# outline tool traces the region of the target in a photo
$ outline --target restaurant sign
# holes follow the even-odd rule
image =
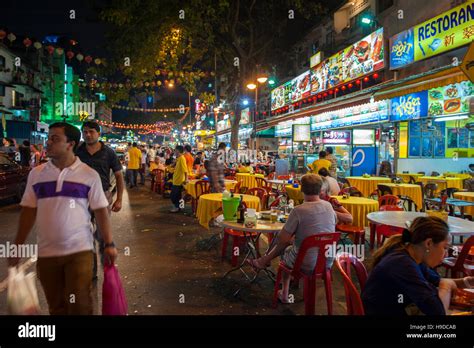
[[[332,88],[373,72],[384,68],[383,28],[381,28],[330,57],[314,67],[288,82],[272,90],[271,95],[271,109],[272,111],[301,100],[307,97]]]
[[[470,0],[465,3],[428,20],[420,24],[402,32],[390,38],[390,69],[397,69],[413,63],[465,45],[473,41],[474,35],[474,0]]]
[[[350,144],[351,142],[351,132],[349,131],[324,131],[323,134],[322,140],[323,144]]]
[[[411,120],[418,119],[422,117],[426,117],[428,109],[427,95],[427,91],[420,91],[422,92],[413,93],[401,96],[391,99],[391,105],[390,120],[391,122]]]
[[[380,122],[384,121],[388,121],[388,102],[385,100],[380,102],[369,103],[323,113],[312,117],[311,124],[311,130],[314,131],[336,128],[348,127],[357,125],[361,125]]]

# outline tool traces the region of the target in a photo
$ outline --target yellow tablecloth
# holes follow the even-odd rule
[[[388,186],[391,188],[394,195],[402,195],[410,197],[415,203],[419,209],[423,208],[422,207],[423,201],[423,197],[422,193],[421,186],[414,184],[401,184],[387,183],[383,183],[383,185]]]
[[[217,210],[222,207],[222,193],[203,194],[199,198],[197,210],[197,217],[201,225],[206,228],[209,228],[208,224],[214,215]],[[252,208],[258,211],[260,210],[260,201],[257,196],[247,195],[243,195],[243,199],[246,204],[248,208]]]
[[[190,180],[184,187],[187,193],[191,195],[194,198],[196,198],[196,182],[200,180]],[[225,180],[225,186],[227,191],[229,191],[234,188],[235,184],[236,186],[237,181],[233,180]]]
[[[422,176],[417,179],[418,182],[422,182],[424,185],[430,182],[436,183],[438,186],[438,190],[442,190],[448,188],[454,188],[463,189],[463,179],[457,178],[449,178],[451,177],[446,178],[440,177]]]
[[[288,195],[289,199],[292,199],[295,203],[295,205],[301,204],[302,203],[304,199],[304,195],[301,191],[301,185],[298,186],[298,188],[294,188],[293,185],[286,185],[285,188]]]
[[[423,174],[413,173],[398,173],[396,174],[399,178],[400,176],[405,183],[409,183],[410,179],[410,176],[412,176],[416,179],[415,180],[420,177],[424,176]]]
[[[457,192],[453,194],[454,198],[461,199],[467,201],[474,201],[474,192]],[[470,215],[474,216],[474,206],[470,207],[465,207],[464,210],[465,213]]]
[[[472,176],[470,174],[464,173],[447,172],[442,174],[446,176],[451,176],[453,177],[463,179],[461,180],[471,179]]]
[[[361,191],[364,196],[367,197],[373,192],[377,189],[377,185],[379,184],[390,183],[391,179],[390,178],[380,177],[372,177],[368,178],[360,177],[346,177],[346,179],[350,182],[351,186],[357,187],[356,188],[360,191]]]
[[[366,227],[370,224],[369,223],[367,218],[367,214],[374,212],[379,210],[379,205],[377,201],[372,199],[356,197],[350,197],[344,200],[342,196],[332,196],[337,198],[340,203],[352,214],[353,218],[353,226]]]
[[[253,188],[258,187],[255,177],[259,177],[264,178],[264,175],[260,174],[239,173],[238,173],[236,175],[236,180],[240,182],[241,182],[241,187]]]

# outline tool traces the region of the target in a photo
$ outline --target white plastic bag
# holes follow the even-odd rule
[[[8,271],[9,272],[8,281],[7,303],[8,313],[14,315],[34,315],[39,314],[40,309],[36,285],[36,275],[33,271],[25,275],[24,271],[12,266]]]

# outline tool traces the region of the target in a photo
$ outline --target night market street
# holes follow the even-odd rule
[[[271,300],[273,285],[267,278],[261,276],[261,281],[250,288],[244,288],[237,298],[233,293],[244,279],[236,272],[230,278],[222,281],[222,276],[231,268],[230,261],[220,262],[221,241],[216,245],[207,241],[221,229],[214,227],[210,232],[196,223],[196,219],[189,216],[190,210],[188,205],[187,214],[169,214],[170,201],[150,192],[148,180],[146,187],[125,191],[122,211],[112,214],[112,225],[118,249],[130,248],[130,257],[120,253],[117,262],[129,304],[129,315],[292,315],[305,312],[301,286],[295,294],[295,303],[291,305],[281,305],[276,309],[271,309]],[[13,240],[17,227],[19,210],[18,205],[8,201],[0,206],[0,244]],[[334,313],[345,314],[345,300],[343,287],[339,276],[335,274],[334,287]],[[323,288],[317,292],[316,314],[327,314]],[[41,307],[41,314],[48,315],[47,305],[41,286],[37,280],[37,285]],[[0,315],[6,315],[6,290],[0,294]],[[8,274],[6,264],[2,260],[0,270],[0,281],[4,280]],[[94,314],[101,314],[96,303],[101,299],[94,288]],[[27,241],[34,242],[36,236],[32,233]],[[101,285],[103,273],[99,272],[99,279],[97,284]],[[183,293],[185,302],[180,304],[180,297]],[[215,245],[209,252],[207,248],[211,245]]]

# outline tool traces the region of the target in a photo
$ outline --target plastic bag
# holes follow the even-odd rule
[[[40,313],[40,309],[36,285],[36,273],[32,272],[25,275],[24,271],[14,267],[9,268],[7,300],[7,309],[9,314],[16,315],[35,315]]]
[[[102,315],[127,315],[128,307],[126,297],[118,271],[115,265],[104,265],[104,278],[102,294]]]

